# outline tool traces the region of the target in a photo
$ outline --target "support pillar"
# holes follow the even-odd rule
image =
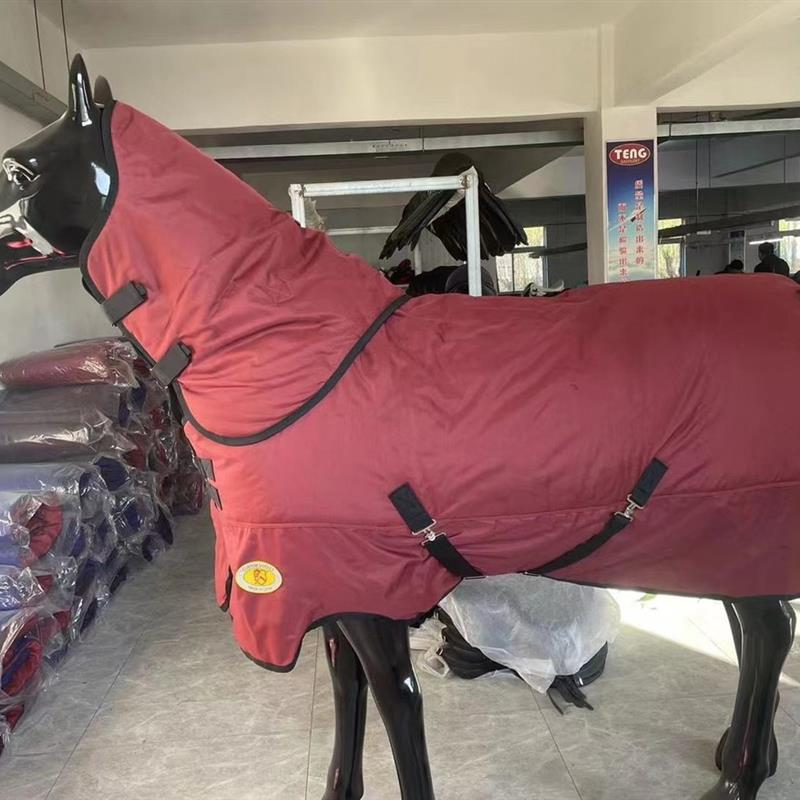
[[[590,284],[651,278],[657,277],[658,184],[657,161],[657,119],[655,106],[604,107],[586,117],[584,128],[586,183],[586,207],[588,256],[588,278]]]

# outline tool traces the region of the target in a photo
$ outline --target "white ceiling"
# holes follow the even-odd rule
[[[79,46],[86,48],[356,37],[551,31],[594,27],[615,21],[636,5],[636,0],[64,0],[67,32]],[[58,16],[56,23],[61,24],[59,3],[41,4],[42,13]]]

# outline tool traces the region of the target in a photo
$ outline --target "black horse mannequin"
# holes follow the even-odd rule
[[[83,60],[76,56],[71,68],[69,109],[62,118],[4,155],[0,186],[0,295],[20,278],[31,273],[76,266],[79,252],[108,198],[110,179],[99,124],[111,91],[101,78],[93,97]],[[324,625],[325,644],[335,695],[336,739],[324,800],[357,800],[363,796],[362,755],[365,731],[367,686],[371,689],[391,742],[403,800],[434,800],[425,739],[421,693],[410,662],[406,624],[377,617],[345,618]],[[718,747],[717,764],[722,773],[718,783],[703,796],[703,800],[754,800],[763,781],[776,771],[777,749],[773,731],[780,673],[794,637],[795,615],[789,603],[771,598],[754,598],[726,604],[740,661],[740,680],[732,724]],[[653,797],[644,787],[642,797]]]

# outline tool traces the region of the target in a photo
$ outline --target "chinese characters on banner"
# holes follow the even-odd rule
[[[608,282],[655,278],[657,266],[657,219],[654,162],[654,139],[607,143],[608,265]]]

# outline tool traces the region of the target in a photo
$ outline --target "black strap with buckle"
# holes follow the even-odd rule
[[[558,557],[534,569],[526,570],[526,574],[545,574],[561,570],[586,558],[631,524],[634,520],[636,512],[644,508],[666,472],[668,467],[656,458],[647,467],[627,499],[626,509],[614,513],[600,532]]]
[[[482,573],[475,568],[455,547],[444,532],[436,531],[436,522],[428,512],[411,487],[406,483],[394,490],[388,497],[414,536],[424,536],[422,544],[446,569],[462,578],[482,577]]]
[[[135,282],[128,282],[106,299],[102,304],[102,308],[112,325],[116,325],[130,313],[144,303],[147,298],[147,291],[142,284]]]
[[[154,364],[151,369],[151,374],[162,386],[167,387],[187,368],[191,361],[192,353],[191,349],[186,345],[179,341],[170,348],[161,359]]]

